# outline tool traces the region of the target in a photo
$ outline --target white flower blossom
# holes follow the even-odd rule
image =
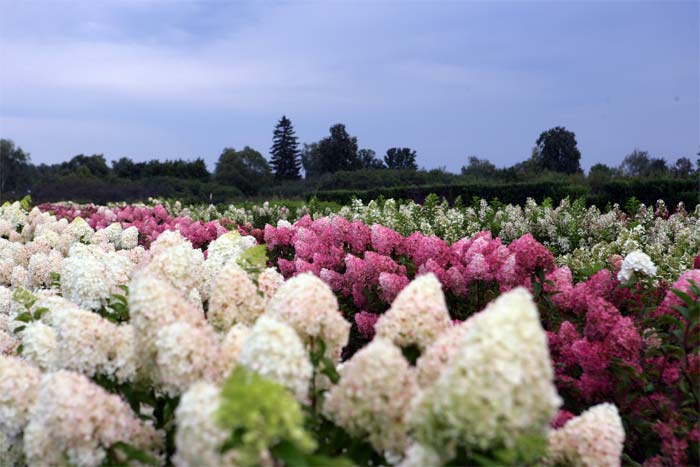
[[[342,348],[346,345],[349,334],[350,324],[342,316],[339,310],[337,299],[328,285],[316,276],[310,273],[304,273],[296,276],[283,283],[267,305],[267,311],[270,315],[287,323],[294,329],[308,346],[313,345],[312,341],[316,338],[321,338],[326,343],[328,356],[338,361]]]
[[[411,400],[417,390],[415,375],[398,347],[386,339],[375,337],[371,343],[357,352],[340,370],[340,382],[331,388],[325,400],[324,412],[353,436],[368,436],[370,442],[379,452],[398,454],[403,453],[407,442],[407,415]]]
[[[262,297],[258,295],[258,291],[256,286],[245,271],[232,261],[223,266],[216,276],[210,289],[209,308],[207,316],[208,321],[219,331],[226,331],[235,324],[240,323],[251,326],[264,311],[264,305]]]
[[[196,327],[184,322],[176,322],[163,327],[158,331],[156,340],[157,362],[161,384],[166,392],[171,395],[179,395],[195,382],[199,380],[216,381],[222,378],[222,362],[220,358],[220,350],[218,341],[212,329],[208,327]]]
[[[375,326],[377,336],[388,338],[401,347],[412,345],[417,345],[421,350],[426,348],[442,332],[451,326],[451,322],[441,285],[434,274],[428,273],[415,279],[399,292],[388,311],[381,315]]]
[[[213,466],[234,466],[234,451],[230,450],[223,454],[219,451],[221,447],[231,434],[219,426],[215,419],[215,415],[221,402],[220,388],[213,384],[204,382],[198,382],[191,386],[182,396],[175,413],[177,427],[175,439],[176,451],[173,464],[180,467]]]
[[[41,374],[39,370],[18,357],[10,357],[0,356],[0,431],[10,436],[14,436],[20,433],[29,421],[29,411],[37,397],[39,383]]]
[[[625,434],[623,425],[616,406],[609,403],[603,403],[590,408],[577,417],[570,420],[560,429],[550,432],[548,440],[546,463],[550,465],[571,465],[576,467],[621,466],[621,457],[624,447]]]
[[[245,340],[239,355],[239,363],[265,377],[277,382],[290,390],[297,399],[302,402],[308,401],[309,384],[313,373],[313,369],[308,355],[298,335],[289,325],[270,316],[264,315],[258,319]]]
[[[652,277],[656,275],[657,268],[656,267],[649,256],[642,251],[636,250],[628,254],[624,259],[622,263],[621,269],[618,273],[618,279],[622,282],[628,282],[636,272]]]
[[[411,421],[417,441],[445,453],[449,459],[458,445],[485,450],[500,447],[513,447],[514,441],[525,435],[545,436],[550,422],[561,403],[553,382],[553,373],[545,333],[541,326],[537,310],[530,294],[523,288],[519,287],[501,295],[480,312],[465,321],[465,335],[460,341],[460,349],[448,362],[433,384],[427,387],[414,402],[411,415]]]
[[[24,431],[24,447],[28,465],[60,465],[67,464],[91,467],[100,465],[104,461],[107,449],[119,442],[128,443],[137,448],[147,450],[157,446],[159,439],[153,427],[140,421],[125,402],[119,396],[110,394],[83,375],[62,370],[44,375],[40,382],[37,400],[29,413],[29,422]]]

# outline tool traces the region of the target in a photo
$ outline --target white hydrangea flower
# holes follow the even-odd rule
[[[5,238],[9,237],[9,235],[14,229],[14,227],[10,221],[4,219],[0,219],[0,237],[5,237]]]
[[[27,217],[26,213],[18,201],[11,203],[13,204],[0,206],[0,218],[1,218],[9,222],[13,227],[13,228],[22,225],[26,223]]]
[[[157,255],[169,248],[189,242],[186,238],[182,236],[180,232],[175,230],[166,230],[159,234],[156,240],[151,244],[150,249],[152,255]]]
[[[134,328],[136,348],[139,349],[139,357],[145,369],[150,372],[154,369],[157,352],[155,343],[158,331],[169,324],[180,322],[188,323],[194,326],[206,326],[207,324],[202,313],[194,307],[168,282],[158,277],[141,271],[135,273],[129,285],[129,294],[128,301],[130,313],[130,323]]]
[[[203,281],[202,270],[204,262],[204,257],[201,250],[193,248],[190,242],[187,240],[167,248],[158,248],[155,253],[151,250],[152,255],[151,260],[145,268],[147,272],[158,276],[170,282],[174,287],[182,292],[186,297],[193,288],[201,289]]]
[[[454,355],[457,353],[461,346],[461,342],[465,335],[466,327],[464,323],[449,328],[440,334],[426,349],[416,361],[416,368],[418,384],[422,387],[428,386],[436,380],[442,370]]]
[[[108,242],[114,245],[119,245],[123,229],[120,223],[115,222],[102,229],[95,232],[95,236],[96,235],[100,234],[105,236]],[[94,243],[94,235],[92,240]]]
[[[191,385],[198,380],[215,381],[221,379],[222,373],[222,362],[219,357],[220,353],[219,343],[213,330],[208,327],[196,327],[184,322],[176,322],[163,327],[158,331],[156,341],[158,369],[161,383],[165,392],[173,396],[181,394]]]
[[[117,395],[110,394],[83,375],[63,370],[44,375],[40,382],[37,400],[29,414],[29,422],[24,431],[24,447],[28,465],[62,465],[67,464],[91,467],[101,465],[105,458],[107,449],[120,441],[148,451],[160,441],[153,427],[141,422],[122,399]]]
[[[417,441],[446,453],[449,459],[458,445],[486,450],[501,446],[512,447],[514,442],[523,435],[545,436],[561,402],[553,382],[553,372],[545,333],[541,326],[537,310],[529,292],[520,286],[500,296],[479,313],[471,317],[465,324],[465,333],[457,353],[451,358],[434,383],[425,389],[414,402],[411,415],[411,421]]]
[[[623,425],[616,406],[609,403],[603,403],[590,408],[578,416],[570,420],[561,428],[549,433],[546,463],[550,465],[570,465],[578,467],[621,466],[621,458],[624,447],[625,434]]]
[[[340,382],[331,388],[327,395],[324,406],[324,412],[353,436],[368,436],[370,443],[380,452],[397,455],[403,453],[407,442],[407,415],[411,400],[417,391],[415,376],[400,349],[387,339],[376,337],[372,342],[357,352],[340,370]]]
[[[141,246],[135,246],[134,248],[128,249],[123,249],[116,251],[116,255],[122,256],[128,259],[131,264],[136,268],[143,264],[147,264],[151,257],[150,251]]]
[[[5,315],[5,316],[9,315],[11,308],[13,300],[12,301],[13,291],[5,286],[0,285],[0,315]],[[1,329],[7,329],[5,328],[0,328]]]
[[[346,344],[349,336],[350,324],[341,315],[336,297],[328,285],[316,276],[310,273],[304,273],[296,276],[284,282],[269,302],[266,309],[270,315],[287,323],[294,328],[307,346],[311,346],[314,338],[322,338],[327,347],[327,353],[333,359],[338,360],[342,349]]]
[[[621,269],[618,273],[618,280],[624,283],[628,282],[632,277],[634,273],[640,273],[652,277],[656,275],[657,269],[649,256],[645,253],[639,250],[635,250],[626,255],[622,263]]]
[[[239,323],[252,325],[264,311],[263,299],[258,294],[257,288],[245,271],[232,261],[226,264],[217,275],[210,290],[209,307],[207,315],[207,319],[217,330],[226,332],[232,325]]]
[[[266,304],[274,296],[284,282],[284,277],[274,268],[267,268],[258,275],[258,288],[263,293]]]
[[[20,433],[29,421],[29,411],[36,399],[41,375],[39,370],[18,357],[10,357],[0,356],[0,431],[10,436],[14,436]]]
[[[49,285],[51,281],[50,277],[51,273],[55,273],[60,274],[63,260],[63,256],[59,250],[51,250],[48,254],[42,253],[36,253],[32,255],[29,261],[28,272],[28,280],[30,288],[36,288]]]
[[[138,229],[134,226],[130,226],[122,231],[118,243],[119,247],[124,250],[130,250],[138,246],[138,241],[139,233]]]
[[[229,329],[221,344],[221,358],[224,371],[224,376],[227,376],[233,369],[237,365],[240,353],[244,343],[250,333],[250,329],[248,326],[241,324],[237,324]]]
[[[441,285],[434,274],[428,273],[415,279],[399,292],[388,311],[381,315],[375,326],[377,336],[388,338],[401,347],[416,345],[422,350],[432,343],[438,335],[451,326],[451,322]]]
[[[202,299],[198,289],[194,288],[190,290],[187,298],[188,302],[199,312],[204,313],[204,307]]]
[[[0,355],[5,356],[10,356],[15,355],[20,344],[19,340],[5,330],[0,330]]]
[[[26,288],[29,284],[29,275],[27,270],[24,266],[16,265],[12,269],[9,281],[11,288],[25,287]]]
[[[75,242],[89,242],[91,238],[94,233],[94,231],[88,224],[85,220],[80,217],[76,217],[69,225],[66,231],[74,243]]]
[[[25,329],[21,332],[22,346],[22,356],[42,370],[47,371],[56,368],[57,352],[57,339],[55,331],[49,326],[39,321],[35,321],[26,324]]]
[[[289,389],[300,403],[308,401],[309,384],[313,373],[313,369],[308,355],[299,337],[291,326],[268,315],[263,315],[258,319],[245,340],[239,356],[239,362],[255,372],[276,382]]]
[[[90,246],[76,243],[70,250],[69,255],[62,261],[61,276],[61,289],[64,297],[84,308],[94,310],[100,309],[107,301],[111,294],[119,291],[117,286],[127,284],[133,265],[128,259],[113,252],[105,252],[97,246]]]
[[[117,325],[95,313],[79,309],[69,309],[51,313],[50,320],[56,334],[56,355],[55,364],[57,368],[67,369],[82,373],[91,377],[97,374],[103,375],[119,382],[124,382],[133,380],[136,374],[137,360],[136,350],[134,346],[134,330],[130,324]]]
[[[175,438],[176,452],[173,460],[175,465],[179,467],[210,466],[234,466],[234,451],[230,450],[223,454],[219,452],[220,448],[230,435],[228,431],[220,428],[215,419],[215,415],[221,403],[220,388],[213,384],[205,382],[196,382],[182,396],[175,413],[177,427]]]
[[[204,264],[204,299],[208,297],[220,271],[226,264],[236,261],[244,251],[258,244],[253,236],[242,236],[236,231],[230,231],[210,243],[207,249],[207,259]]]

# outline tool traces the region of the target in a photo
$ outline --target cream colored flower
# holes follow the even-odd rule
[[[553,382],[553,372],[545,333],[541,326],[537,310],[530,294],[521,286],[502,295],[492,302],[481,312],[473,316],[464,324],[465,328],[458,351],[448,361],[436,380],[415,399],[411,413],[411,422],[416,440],[422,444],[445,453],[449,459],[457,446],[486,450],[503,446],[512,447],[521,436],[544,436],[548,432],[550,420],[554,417],[561,403]]]
[[[207,319],[217,330],[226,332],[233,325],[239,323],[251,326],[264,311],[263,299],[258,294],[257,288],[245,271],[234,262],[228,262],[220,271],[215,278],[210,292],[209,307]]]
[[[451,322],[441,285],[434,274],[430,273],[417,277],[397,295],[389,310],[380,317],[375,326],[376,335],[390,339],[397,345],[401,347],[416,345],[422,350],[431,344],[438,335],[450,327]]]
[[[324,406],[324,412],[351,435],[361,437],[368,436],[370,443],[380,452],[397,455],[403,454],[407,441],[407,415],[410,403],[417,390],[415,376],[400,349],[388,340],[376,337],[373,341],[354,355],[340,370],[340,382],[331,388],[327,395]]]
[[[603,403],[590,408],[577,417],[570,420],[561,428],[549,433],[546,463],[550,465],[571,465],[577,467],[620,466],[622,453],[624,448],[625,432],[616,405],[608,403]]]
[[[313,369],[308,355],[299,337],[289,325],[270,316],[264,314],[257,321],[244,341],[239,357],[239,363],[260,374],[288,388],[300,402],[307,402],[310,382],[313,373]]]
[[[350,324],[342,316],[339,310],[337,299],[328,285],[311,273],[305,273],[296,276],[283,283],[267,305],[267,312],[272,316],[287,323],[293,327],[308,347],[312,346],[315,338],[322,338],[327,347],[329,356],[338,361],[342,348],[346,345],[349,334]]]

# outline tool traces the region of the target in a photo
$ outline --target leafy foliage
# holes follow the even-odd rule
[[[311,455],[317,444],[304,428],[304,417],[300,405],[285,388],[239,365],[232,372],[224,383],[222,390],[222,403],[216,415],[219,425],[230,432],[230,437],[222,447],[222,453],[234,449],[236,453],[236,458],[240,465],[258,465],[263,454],[267,449],[288,465],[302,465],[307,456]]]

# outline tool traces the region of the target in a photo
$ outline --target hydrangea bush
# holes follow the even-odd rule
[[[425,219],[418,229],[372,217],[380,204],[354,205],[330,217],[302,210],[294,214],[264,205],[245,225],[237,225],[212,208],[207,219],[193,220],[182,206],[50,206],[44,211],[16,204],[0,207],[0,432],[0,465],[444,465],[698,465],[700,378],[700,265],[693,270],[695,231],[689,231],[698,214],[639,209],[632,217],[612,209],[612,228],[606,241],[612,246],[630,229],[665,247],[651,250],[640,240],[625,240],[576,273],[564,261],[563,247],[540,241],[548,223],[532,223],[539,215],[557,220],[557,233],[569,222],[591,222],[590,239],[606,236],[594,225],[596,212],[575,205],[508,207],[477,205],[485,217],[473,232],[439,230],[442,212],[464,213],[476,207],[451,208],[432,202],[395,208]],[[675,260],[656,262],[674,240],[682,242]],[[580,237],[570,244],[585,249],[588,241]],[[252,227],[264,217],[274,224]],[[389,200],[380,209],[391,212]]]

